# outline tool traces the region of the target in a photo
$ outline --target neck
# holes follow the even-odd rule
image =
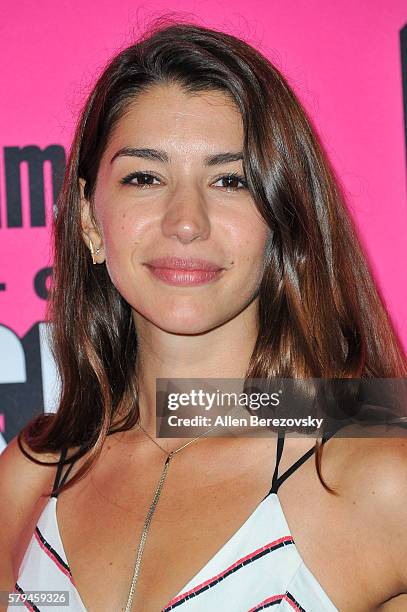
[[[231,378],[244,379],[256,341],[258,332],[257,323],[257,303],[255,301],[238,316],[224,324],[204,333],[191,335],[172,334],[162,330],[137,314],[134,314],[138,344],[137,375],[139,392],[138,396],[141,425],[145,431],[169,452],[187,442],[189,438],[156,438],[156,378]]]

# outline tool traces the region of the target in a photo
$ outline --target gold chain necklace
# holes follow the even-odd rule
[[[131,608],[140,571],[143,552],[154,512],[156,508],[164,483],[169,467],[170,462],[173,456],[187,446],[193,443],[217,427],[211,428],[199,436],[189,441],[180,447],[174,450],[169,453],[154,440],[143,428],[139,423],[139,427],[167,456],[153,499],[145,519],[140,540],[137,551],[133,575],[126,605],[125,612],[131,612]]]

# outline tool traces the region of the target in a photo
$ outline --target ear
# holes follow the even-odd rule
[[[82,236],[84,241],[88,249],[90,250],[90,241],[91,241],[95,252],[98,248],[99,252],[94,254],[94,257],[97,263],[103,263],[105,257],[104,253],[102,236],[96,222],[93,217],[92,212],[91,204],[85,197],[84,192],[86,183],[84,179],[80,178],[79,177],[80,197],[81,220]]]

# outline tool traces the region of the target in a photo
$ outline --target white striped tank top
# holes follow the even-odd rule
[[[282,509],[277,492],[283,481],[314,453],[315,447],[311,448],[282,475],[278,477],[278,469],[284,444],[284,436],[280,436],[277,443],[277,456],[271,489],[244,523],[204,566],[161,611],[198,612],[255,612],[271,608],[280,612],[339,612],[312,573],[305,564],[297,548]],[[56,512],[57,494],[53,493],[42,513],[21,563],[15,588],[16,592],[24,593],[28,591],[67,591],[69,595],[69,606],[53,607],[52,610],[63,612],[88,612],[76,587],[59,531]],[[66,448],[61,454],[61,461],[58,466],[53,491],[65,481],[74,464],[70,464],[61,481],[62,463],[66,456]],[[51,610],[39,603],[27,604],[26,608],[33,611]],[[326,434],[321,443],[326,442],[333,434]],[[16,606],[9,605],[8,610],[17,610]],[[115,610],[101,612],[118,612]]]

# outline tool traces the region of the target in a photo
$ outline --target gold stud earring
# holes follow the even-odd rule
[[[94,249],[93,244],[91,239],[89,239],[89,246],[92,258],[92,260],[93,264],[97,264],[97,262],[95,258],[95,253],[96,255],[100,252],[100,248]]]

